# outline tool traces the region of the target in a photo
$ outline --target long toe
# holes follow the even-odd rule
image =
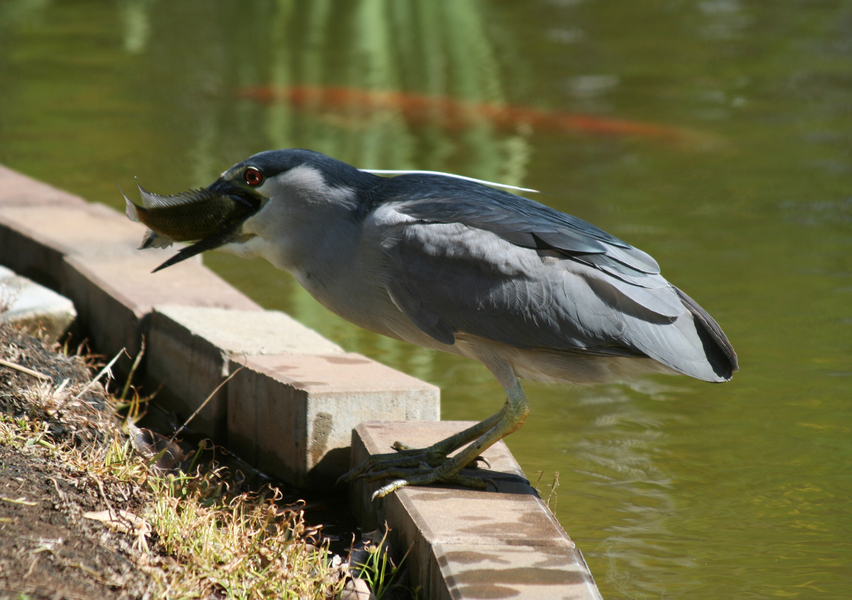
[[[438,483],[449,484],[478,489],[486,489],[489,479],[465,476],[460,473],[451,474],[445,473],[442,467],[435,468],[385,471],[384,477],[396,477],[393,481],[377,490],[372,496],[373,500],[383,497],[403,487],[412,486],[423,486]]]
[[[397,443],[405,449],[400,448],[396,453],[382,454],[371,456],[342,476],[337,482],[351,482],[358,478],[369,477],[373,480],[385,477],[384,473],[390,470],[416,467],[425,464],[431,467],[437,467],[443,464],[447,459],[446,455],[432,448],[416,449]]]
[[[482,452],[505,434],[506,425],[503,418],[509,405],[507,401],[502,410],[491,417],[426,448],[416,449],[398,441],[393,444],[396,453],[374,455],[369,457],[360,464],[341,477],[337,482],[351,482],[359,478],[365,478],[369,481],[376,481],[384,478],[395,477],[400,478],[384,487],[381,497],[402,486],[411,484],[420,485],[437,482],[455,483],[468,487],[485,488],[480,479],[462,476],[458,473],[468,465],[476,466],[476,460],[481,460],[490,467],[488,460],[480,457]],[[468,445],[451,458],[447,456],[466,445]]]

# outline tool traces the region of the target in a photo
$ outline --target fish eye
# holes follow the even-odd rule
[[[263,182],[264,178],[262,173],[257,168],[253,167],[248,167],[244,173],[244,179],[247,184],[251,186],[258,186]]]

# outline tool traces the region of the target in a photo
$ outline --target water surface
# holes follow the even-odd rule
[[[741,370],[729,384],[713,385],[677,377],[654,377],[636,383],[576,389],[526,384],[533,408],[525,427],[506,441],[545,497],[557,471],[560,483],[550,505],[585,555],[605,598],[848,598],[852,592],[852,407],[852,41],[852,6],[842,1],[637,0],[629,3],[598,0],[507,1],[413,0],[202,2],[5,0],[0,6],[0,163],[121,210],[115,183],[131,188],[134,175],[151,191],[170,193],[210,183],[223,169],[255,152],[276,147],[310,147],[361,167],[437,169],[541,189],[537,199],[592,222],[654,255],[667,278],[700,302],[724,327],[740,356]],[[503,392],[483,366],[369,334],[324,311],[288,277],[262,261],[210,254],[205,262],[266,307],[285,310],[345,347],[441,386],[443,418],[480,420],[500,408]],[[496,119],[486,107],[520,106],[516,121]],[[341,97],[299,97],[294,91],[333,89],[351,90]],[[387,90],[406,93],[409,102],[379,100]],[[464,118],[440,117],[445,101]],[[433,99],[425,112],[411,108],[424,97]]]

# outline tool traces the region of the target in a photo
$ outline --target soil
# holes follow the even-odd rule
[[[31,598],[84,599],[140,598],[153,591],[154,581],[136,566],[133,538],[123,533],[110,531],[102,522],[82,517],[84,512],[109,510],[106,502],[86,475],[43,456],[43,452],[22,453],[5,445],[0,445],[0,496],[9,499],[21,499],[24,503],[0,501],[0,598],[20,598],[22,593]],[[114,510],[133,511],[140,505],[136,498],[122,498],[120,494],[105,492]]]
[[[90,456],[111,446],[120,427],[112,404],[100,383],[92,383],[93,366],[80,356],[71,356],[0,321],[0,360],[22,367],[25,371],[0,364],[0,600],[55,599],[83,600],[146,599],[161,595],[163,572],[173,567],[175,559],[165,554],[151,531],[142,529],[135,518],[152,499],[147,489],[112,476],[102,466],[104,461],[86,463],[72,452],[57,452],[57,445]],[[344,554],[358,531],[342,495],[307,498],[313,518],[307,524],[322,525],[323,537],[335,552]],[[286,504],[307,496],[255,472],[247,480],[233,485],[256,487],[275,484]],[[179,468],[183,452],[166,453],[168,469]],[[401,584],[390,596],[411,597],[409,590]],[[213,588],[206,600],[220,600],[220,590]],[[21,427],[30,427],[30,434],[12,438]],[[147,429],[139,429],[134,439],[140,444],[139,431],[165,439]],[[250,474],[251,468],[240,462],[237,472]],[[26,369],[42,374],[41,378],[27,373]],[[96,520],[92,513],[106,515]],[[185,448],[198,448],[192,442]]]
[[[100,479],[57,458],[54,452],[38,443],[20,446],[0,437],[0,600],[25,598],[84,599],[142,598],[152,596],[156,581],[140,567],[139,554],[133,547],[141,541],[138,536],[111,530],[103,522],[84,517],[84,513],[100,511],[126,511],[137,515],[146,497],[144,491],[125,482]],[[0,419],[29,417],[30,422],[41,422],[53,440],[77,446],[107,442],[97,426],[101,419],[114,417],[105,413],[104,391],[97,383],[83,398],[92,427],[42,414],[28,400],[25,390],[48,382],[5,366],[0,366]],[[89,371],[83,359],[57,353],[40,340],[23,334],[8,325],[0,325],[0,358],[32,369],[50,377],[54,390],[67,379],[66,388],[89,381]]]

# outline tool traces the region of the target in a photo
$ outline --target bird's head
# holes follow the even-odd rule
[[[328,220],[356,210],[365,193],[375,182],[375,176],[319,153],[308,150],[288,149],[261,152],[231,167],[208,187],[170,196],[158,196],[140,188],[144,206],[136,205],[126,197],[128,217],[149,226],[142,247],[165,247],[176,241],[190,241],[195,243],[183,249],[155,270],[163,269],[207,250],[220,249],[243,255],[258,253],[251,249],[261,244],[270,244],[283,250],[295,235],[306,235],[305,227],[315,227]]]

